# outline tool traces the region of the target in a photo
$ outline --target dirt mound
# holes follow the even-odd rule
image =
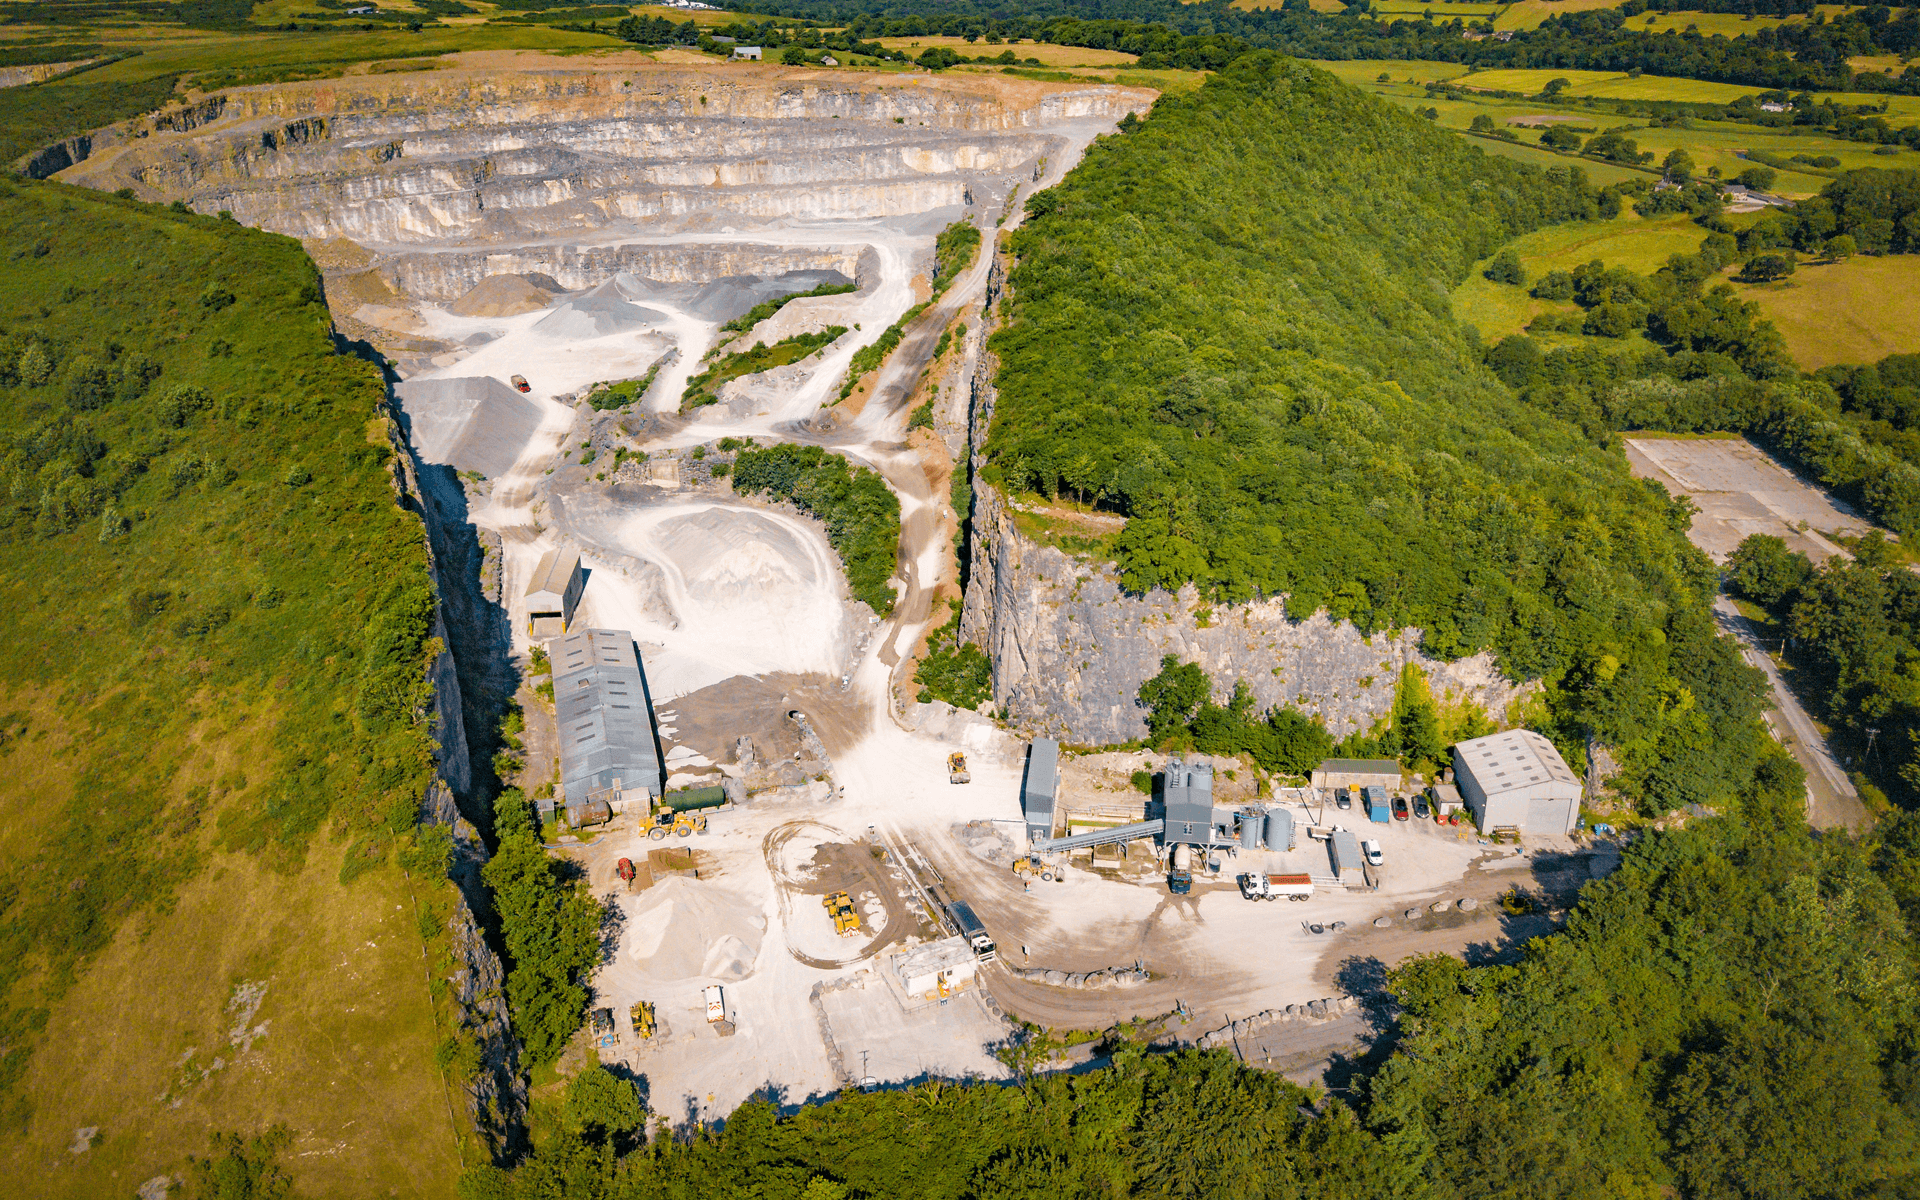
[[[517,315],[546,308],[561,289],[549,277],[537,275],[501,274],[487,277],[447,307],[448,312],[458,316],[473,317],[501,317]]]
[[[491,376],[409,380],[394,387],[413,444],[421,459],[496,478],[510,470],[540,424],[541,410],[536,403]]]
[[[628,911],[630,934],[625,950],[645,979],[660,985],[699,979],[734,982],[752,975],[765,930],[765,917],[737,893],[681,875],[661,880],[645,891]]]
[[[655,310],[639,306],[613,296],[588,293],[569,300],[557,306],[533,326],[534,330],[552,337],[570,339],[587,339],[638,329],[665,321],[664,315]]]

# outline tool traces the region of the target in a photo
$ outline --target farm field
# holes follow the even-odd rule
[[[1021,61],[1031,58],[1048,67],[1064,67],[1081,66],[1104,67],[1129,65],[1137,61],[1137,56],[1117,51],[1022,42],[1018,46],[989,45],[983,41],[969,42],[960,37],[924,37],[878,38],[878,44],[894,50],[906,50],[916,54],[926,49],[944,47],[968,57],[993,56],[1009,50]]]
[[[1708,233],[1685,215],[1647,219],[1627,215],[1613,221],[1575,223],[1541,229],[1507,244],[1521,259],[1529,284],[1552,269],[1568,270],[1596,259],[1643,273],[1658,269],[1671,254],[1694,252]],[[1452,293],[1455,315],[1477,328],[1488,343],[1522,330],[1535,316],[1548,311],[1573,309],[1570,304],[1534,300],[1525,287],[1494,283],[1483,276],[1484,263]],[[1551,334],[1539,339],[1548,346],[1584,340],[1579,335]],[[1628,341],[1609,341],[1609,345],[1628,345]]]
[[[1781,331],[1789,350],[1805,371],[1839,363],[1869,363],[1894,353],[1920,353],[1920,305],[1910,301],[1920,294],[1920,255],[1891,255],[1882,257],[1857,256],[1842,263],[1802,263],[1794,275],[1780,282],[1762,285],[1733,284],[1743,299],[1754,301]],[[1897,297],[1909,298],[1907,303],[1888,302]]]
[[[1565,156],[1527,142],[1507,142],[1500,139],[1470,136],[1463,133],[1476,146],[1486,152],[1541,167],[1572,166],[1584,170],[1592,182],[1604,186],[1634,178],[1646,178],[1643,172],[1599,161]],[[1459,128],[1464,130],[1466,122],[1461,122]]]
[[[1566,69],[1504,69],[1474,73],[1463,85],[1492,90],[1509,90],[1537,94],[1551,79],[1564,78],[1571,81],[1565,95],[1617,99],[1687,101],[1726,104],[1744,95],[1755,95],[1763,88],[1647,75],[1636,78],[1620,73]],[[1888,104],[1888,116],[1920,119],[1920,97],[1878,95],[1863,93],[1820,93],[1838,102],[1859,105]]]
[[[1411,78],[1421,82],[1456,79],[1469,73],[1466,65],[1420,60],[1312,60],[1314,65],[1329,72],[1344,82],[1358,86],[1375,86],[1379,75],[1386,73],[1399,84]]]
[[[1497,30],[1528,30],[1536,28],[1548,18],[1555,15],[1615,7],[1622,0],[1520,0],[1507,6],[1501,16],[1493,22]]]
[[[1415,17],[1431,11],[1435,23],[1445,22],[1453,18],[1476,19],[1491,17],[1499,14],[1504,6],[1494,3],[1448,3],[1443,0],[1434,0],[1430,3],[1419,0],[1376,0],[1372,9],[1384,19]]]

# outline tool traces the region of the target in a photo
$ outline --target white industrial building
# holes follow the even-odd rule
[[[1484,834],[1497,829],[1512,829],[1521,833],[1563,835],[1574,830],[1584,788],[1547,737],[1529,730],[1516,729],[1458,743],[1454,748],[1456,785],[1477,828]]]
[[[584,587],[585,577],[581,567],[581,554],[576,548],[557,548],[546,552],[539,561],[525,591],[529,635],[536,639],[561,636],[570,629],[576,607]]]
[[[917,998],[932,994],[945,998],[976,977],[978,961],[974,950],[964,938],[955,937],[925,944],[893,956],[893,967],[907,996]]]

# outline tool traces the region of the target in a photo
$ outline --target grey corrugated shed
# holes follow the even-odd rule
[[[664,773],[657,754],[649,705],[631,634],[625,631],[592,629],[575,631],[548,644],[554,672],[555,703],[564,791],[569,801],[577,802],[613,786],[616,779],[626,791],[641,789],[657,798],[664,788]]]
[[[1358,841],[1350,831],[1338,830],[1333,833],[1329,843],[1331,864],[1337,876],[1349,870],[1358,870],[1362,868],[1363,862]]]
[[[1058,786],[1058,741],[1041,737],[1032,742],[1022,785],[1022,806],[1031,838],[1050,837],[1052,833]]]

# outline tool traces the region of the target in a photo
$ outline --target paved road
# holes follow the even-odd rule
[[[1720,627],[1740,644],[1745,660],[1765,673],[1774,699],[1774,707],[1765,714],[1771,730],[1805,768],[1808,792],[1808,820],[1815,828],[1846,828],[1861,832],[1873,822],[1857,792],[1804,708],[1792,693],[1770,656],[1766,653],[1751,623],[1739,613],[1731,598],[1723,594],[1715,598],[1715,614]]]

